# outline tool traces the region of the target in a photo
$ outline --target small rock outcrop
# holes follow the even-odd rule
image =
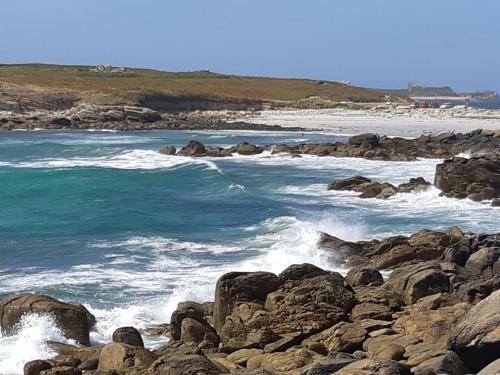
[[[411,178],[408,183],[404,183],[396,186],[386,182],[382,183],[373,181],[365,177],[359,176],[355,176],[344,180],[334,181],[328,185],[327,190],[353,191],[361,193],[358,197],[363,198],[369,198],[386,199],[398,193],[408,193],[417,191],[423,191],[429,187],[431,183],[420,177],[416,178]]]

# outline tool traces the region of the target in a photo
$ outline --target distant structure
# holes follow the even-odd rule
[[[107,74],[112,73],[127,73],[131,72],[131,70],[126,68],[120,67],[114,67],[110,65],[98,65],[89,69],[90,72]]]

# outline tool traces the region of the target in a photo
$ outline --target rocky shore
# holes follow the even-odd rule
[[[114,332],[112,343],[97,347],[89,347],[89,333],[96,320],[83,306],[64,303],[45,296],[14,296],[0,302],[0,324],[4,333],[10,334],[19,320],[26,313],[51,314],[67,337],[79,341],[80,347],[57,343],[48,343],[59,355],[51,359],[41,359],[26,363],[24,370],[26,375],[176,374],[300,374],[308,375],[331,374],[442,374],[463,375],[474,372],[483,375],[497,374],[500,368],[500,234],[474,234],[454,227],[445,232],[423,230],[410,236],[397,236],[379,240],[348,242],[324,233],[319,244],[339,263],[352,268],[346,276],[308,264],[292,265],[278,275],[267,272],[231,272],[221,276],[216,284],[213,302],[197,303],[188,301],[179,304],[167,327],[170,343],[155,350],[144,348],[141,333],[132,327],[121,327]]]
[[[63,111],[56,111],[40,110],[26,113],[10,112],[0,112],[0,131],[45,129],[50,130],[58,129],[67,130],[87,130],[85,129],[128,131],[147,130],[256,130],[279,131],[309,131],[300,127],[284,127],[277,125],[266,125],[236,120],[243,116],[241,112],[235,111],[197,111],[170,113],[164,113],[144,107],[118,105],[114,106],[102,106],[82,104]]]

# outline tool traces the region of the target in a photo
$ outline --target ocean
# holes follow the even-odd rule
[[[145,132],[62,131],[2,132],[0,138],[0,298],[17,293],[38,293],[75,303],[82,303],[97,317],[98,323],[91,335],[93,344],[108,343],[115,328],[130,325],[143,330],[149,325],[168,322],[178,302],[186,300],[213,301],[215,281],[226,272],[236,270],[266,270],[278,273],[291,264],[306,262],[345,273],[328,252],[319,249],[317,244],[321,231],[352,241],[413,233],[423,228],[442,229],[458,224],[464,230],[491,232],[499,230],[500,210],[486,204],[440,197],[436,188],[421,193],[399,194],[387,200],[360,199],[352,192],[328,192],[325,187],[333,180],[359,175],[397,184],[421,176],[432,182],[437,159],[427,159],[410,162],[371,161],[362,159],[306,156],[294,159],[289,155],[266,153],[254,156],[236,156],[228,158],[192,158],[161,155],[157,150],[166,145],[182,146],[192,139],[211,145],[226,147],[244,141],[259,144],[341,141],[346,137],[313,133],[215,132],[150,131]],[[0,374],[21,374],[24,362],[54,355],[44,343],[47,339],[67,342],[49,316],[27,316],[20,324],[16,336],[0,336]],[[146,346],[155,347],[164,343],[165,339],[144,335]]]

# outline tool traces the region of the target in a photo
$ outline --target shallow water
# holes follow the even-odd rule
[[[156,151],[166,145],[181,146],[191,139],[225,147],[244,140],[257,144],[338,141],[346,138],[305,133],[213,132],[164,132],[15,132],[0,134],[0,297],[23,292],[42,293],[71,302],[84,303],[99,319],[91,338],[95,344],[109,341],[114,329],[128,324],[143,329],[149,324],[167,322],[177,303],[183,300],[212,301],[215,280],[228,270],[269,270],[278,273],[290,264],[307,262],[331,269],[339,269],[328,254],[317,248],[318,230],[352,241],[403,233],[408,234],[423,228],[444,229],[456,224],[467,230],[486,232],[499,231],[500,209],[483,204],[440,197],[437,188],[414,194],[400,194],[385,201],[357,199],[354,193],[325,191],[328,182],[358,174],[397,184],[420,175],[432,182],[436,160],[401,162],[368,161],[361,159],[305,156],[301,158],[266,153],[255,156],[201,159],[161,155]],[[22,364],[28,360],[53,355],[43,344],[45,339],[66,340],[48,317],[30,316],[23,321],[16,336],[0,337],[0,374],[22,373]],[[147,345],[153,347],[161,343],[158,338],[145,337]]]

